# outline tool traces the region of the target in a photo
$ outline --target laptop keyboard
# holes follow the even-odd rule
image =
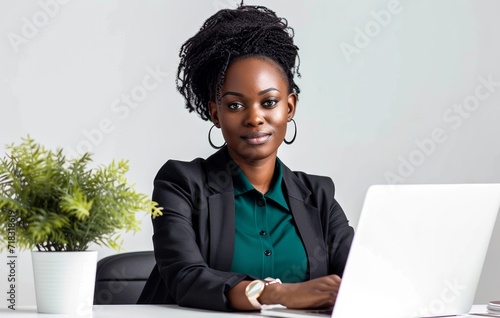
[[[312,310],[308,310],[305,312],[310,313],[319,314],[324,315],[331,316],[333,309],[334,308],[329,308],[327,309],[322,309]]]

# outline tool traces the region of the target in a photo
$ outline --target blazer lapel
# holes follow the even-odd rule
[[[229,271],[231,267],[234,252],[235,230],[235,211],[234,192],[232,178],[232,174],[237,166],[229,156],[226,146],[205,160],[208,184],[211,193],[208,197],[208,213],[210,230],[209,231],[210,240],[209,251],[209,267],[219,270]]]
[[[328,272],[328,260],[327,249],[322,239],[323,235],[323,231],[321,225],[320,214],[317,208],[309,203],[309,198],[312,194],[304,185],[300,179],[287,167],[283,163],[283,179],[286,186],[290,208],[301,238],[305,247],[308,259],[308,273],[310,279],[325,276]]]
[[[238,171],[236,163],[231,159],[226,146],[205,160],[209,191],[208,202],[208,209],[210,233],[209,267],[219,270],[230,271],[234,252],[235,230],[235,212],[234,191],[232,179],[232,175]],[[291,211],[306,250],[309,265],[308,272],[310,279],[327,275],[328,271],[327,264],[327,250],[324,243],[321,239],[323,235],[318,209],[309,203],[309,198],[312,194],[304,185],[300,179],[287,167],[283,163],[283,177],[286,187]]]

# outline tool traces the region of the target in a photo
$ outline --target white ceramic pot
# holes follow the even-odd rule
[[[33,251],[32,256],[37,304],[38,313],[71,314],[74,316],[84,316],[92,313],[93,299],[97,258],[97,251],[67,252],[43,252]]]

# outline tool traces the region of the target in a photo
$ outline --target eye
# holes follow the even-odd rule
[[[278,101],[274,99],[270,99],[265,101],[264,101],[262,105],[267,108],[271,108],[275,106],[278,102]]]
[[[233,102],[235,103],[231,103],[227,105],[227,108],[231,110],[237,110],[243,107],[244,106],[240,103],[239,103]]]

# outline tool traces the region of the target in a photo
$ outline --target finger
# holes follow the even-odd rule
[[[341,277],[335,274],[331,275],[330,276],[335,282],[340,283],[342,279],[341,278]]]
[[[341,278],[337,275],[331,275],[324,277],[325,278],[324,282],[327,283],[328,286],[339,286],[341,282]]]

